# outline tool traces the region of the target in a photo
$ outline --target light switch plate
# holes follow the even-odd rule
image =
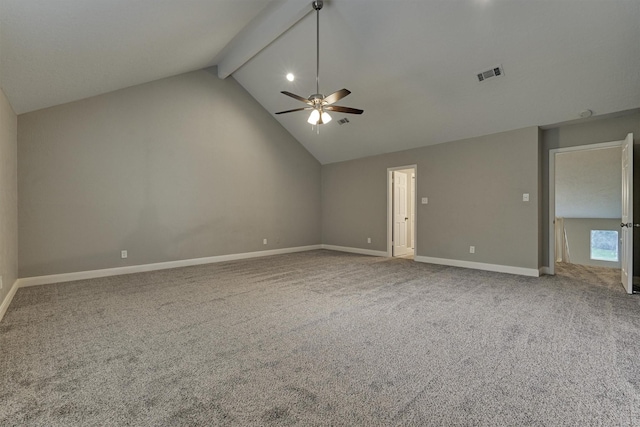
[[[524,202],[528,202],[529,200],[529,193],[523,193],[523,195],[522,199]]]

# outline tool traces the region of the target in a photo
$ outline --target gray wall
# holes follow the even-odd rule
[[[621,266],[620,262],[603,261],[590,259],[590,230],[609,230],[620,231],[620,219],[584,218],[564,218],[564,225],[569,245],[571,263],[576,264],[620,268]],[[620,244],[617,252],[620,256]]]
[[[324,244],[387,251],[387,168],[417,164],[416,192],[418,200],[428,196],[429,204],[416,206],[417,255],[538,269],[539,252],[539,134],[537,126],[523,129],[443,144],[322,166],[322,235]],[[522,193],[530,193],[530,202],[522,202]],[[476,245],[476,254],[469,254],[469,245]],[[367,237],[372,237],[372,244],[367,244]]]
[[[19,161],[20,277],[97,269],[322,243],[383,251],[387,249],[386,168],[417,164],[417,198],[429,197],[429,205],[417,204],[418,255],[532,268],[548,263],[548,149],[619,140],[632,131],[640,144],[640,113],[541,130],[535,127],[340,163],[321,166],[231,78],[221,82],[209,70],[195,72],[19,116],[18,121]],[[15,150],[15,115],[2,97],[2,197],[16,198],[11,182],[11,149]],[[3,250],[4,298],[16,264],[10,255],[18,235],[10,225],[3,228]],[[2,204],[3,224],[12,224],[10,202]],[[640,168],[636,167],[635,189],[640,191]],[[129,258],[123,261],[118,255],[123,248],[129,250]],[[521,202],[522,192],[530,192],[531,202]],[[640,232],[635,235],[635,247],[640,249]],[[476,245],[476,255],[468,254],[469,245]],[[636,197],[636,212],[640,212],[640,197]],[[262,238],[269,238],[269,246],[262,245]]]
[[[548,266],[549,250],[549,202],[549,150],[552,149],[623,140],[629,132],[634,133],[634,161],[635,165],[634,172],[634,209],[637,223],[640,216],[640,151],[637,147],[640,143],[640,113],[622,115],[618,117],[595,119],[582,123],[566,125],[542,131],[543,160],[542,167],[542,203],[543,233],[542,237],[543,265]],[[634,254],[640,253],[640,232],[634,232]],[[638,275],[640,271],[640,257],[636,255],[634,259],[634,274]]]
[[[3,279],[3,287],[0,291],[0,305],[4,300],[18,276],[18,221],[17,212],[18,208],[17,187],[17,117],[2,90],[0,90],[0,273]]]
[[[558,153],[555,159],[555,216],[567,218],[621,218],[621,193],[622,185],[621,180],[622,168],[621,161],[622,151],[621,147],[612,147],[607,149],[573,151]]]
[[[320,164],[232,78],[219,80],[214,70],[202,70],[18,116],[19,258],[19,277],[26,277],[310,245],[320,243]],[[120,259],[120,250],[128,249],[128,259]],[[269,245],[263,245],[262,238],[268,238]]]

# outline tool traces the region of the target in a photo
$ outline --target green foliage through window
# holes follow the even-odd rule
[[[615,262],[619,261],[618,254],[618,247],[619,245],[618,232],[613,230],[591,230],[590,247],[590,258],[594,260],[610,261]]]

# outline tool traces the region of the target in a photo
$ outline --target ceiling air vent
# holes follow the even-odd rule
[[[480,72],[476,74],[478,81],[481,82],[494,77],[499,77],[504,75],[504,71],[502,66],[500,65],[499,65],[485,71]]]
[[[348,118],[345,117],[345,118],[338,120],[339,125],[342,125],[350,122]]]

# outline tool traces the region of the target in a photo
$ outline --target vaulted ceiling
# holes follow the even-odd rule
[[[335,114],[332,122],[314,130],[306,121],[307,112],[273,116],[323,164],[531,126],[543,126],[577,119],[581,111],[591,109],[595,116],[640,108],[640,0],[326,0],[320,15],[320,91],[326,94],[345,87],[353,92],[337,104],[364,109],[363,116]],[[306,97],[315,92],[315,17],[310,0],[57,0],[0,0],[0,84],[17,113],[23,113],[218,64],[221,76],[229,73],[270,113],[304,105],[279,93],[283,89]],[[505,75],[479,83],[475,74],[500,64]],[[297,76],[293,83],[284,78],[289,71]],[[347,116],[351,122],[340,126],[337,122]]]

